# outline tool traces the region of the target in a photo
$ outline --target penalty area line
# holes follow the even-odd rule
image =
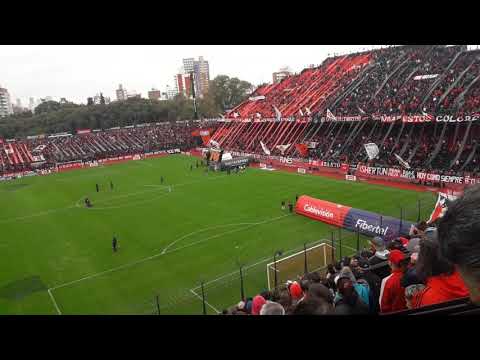
[[[49,289],[47,290],[50,297],[53,303],[58,315],[62,315],[62,312],[61,312],[57,303],[51,291],[53,290],[51,289]]]
[[[218,314],[222,313],[212,305],[205,300],[192,289],[190,289],[190,292],[196,296],[200,301],[205,302],[205,304],[215,311]]]

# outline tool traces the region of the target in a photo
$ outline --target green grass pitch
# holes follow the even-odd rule
[[[267,287],[266,266],[277,249],[289,253],[302,248],[304,243],[312,244],[330,239],[332,227],[280,209],[281,200],[294,200],[296,194],[304,194],[392,216],[399,216],[401,206],[407,219],[415,221],[418,215],[417,200],[421,199],[421,217],[429,216],[435,200],[434,195],[386,187],[276,171],[264,171],[251,168],[240,174],[206,173],[203,168],[189,170],[197,159],[182,154],[167,157],[126,163],[0,183],[0,314],[157,314],[157,296],[161,314],[201,314],[202,308],[200,282],[205,281],[204,289],[210,315],[239,301],[240,295],[238,264],[245,266],[245,291],[250,297]],[[356,243],[356,236],[343,231],[342,250],[345,255]],[[117,253],[112,252],[112,238],[115,234],[120,247]],[[90,197],[94,208],[84,208],[84,197]],[[95,192],[95,183],[100,183],[100,193]],[[109,186],[110,179],[115,184],[112,191]],[[162,175],[165,180],[163,185],[159,182]]]

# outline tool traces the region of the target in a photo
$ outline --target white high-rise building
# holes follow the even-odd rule
[[[183,66],[181,72],[178,74],[189,74],[193,73],[193,80],[194,80],[196,96],[203,97],[208,91],[209,83],[210,79],[209,72],[209,63],[202,57],[204,56],[199,56],[198,61],[193,58],[187,58],[183,59]],[[181,88],[177,90],[181,93]]]
[[[10,101],[10,96],[7,89],[5,88],[0,87],[0,117],[5,117],[13,113],[13,110],[12,105]]]
[[[183,72],[181,73],[189,73],[194,71],[194,66],[195,62],[194,58],[186,58],[184,59],[183,60]]]
[[[176,81],[173,83],[176,85],[173,87],[169,86],[171,85],[166,85],[165,93],[166,95],[166,100],[172,99],[178,94],[178,90]],[[175,79],[176,80],[176,76]]]
[[[128,97],[127,90],[123,88],[122,84],[120,84],[118,90],[117,88],[116,93],[117,101],[122,101],[127,100]]]

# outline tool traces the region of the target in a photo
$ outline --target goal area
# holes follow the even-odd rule
[[[274,289],[276,285],[280,286],[290,280],[294,280],[308,272],[313,272],[318,271],[322,274],[326,272],[327,265],[333,262],[335,258],[335,248],[326,243],[321,243],[319,244],[285,257],[277,259],[276,262],[267,263],[267,275],[268,289],[270,290]],[[275,272],[276,274],[276,281],[275,278]]]

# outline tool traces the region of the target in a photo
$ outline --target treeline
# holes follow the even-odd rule
[[[40,104],[35,110],[35,114],[28,112],[0,119],[0,137],[4,139],[26,137],[24,136],[46,133],[73,132],[79,129],[104,129],[119,126],[120,127],[150,122],[161,122],[194,119],[194,107],[193,100],[187,99],[183,95],[178,95],[173,100],[161,101],[134,98],[119,102],[113,102],[107,105],[80,105],[67,102],[62,103],[51,101]],[[236,78],[220,75],[210,82],[208,94],[202,99],[197,99],[197,112],[199,118],[207,118],[218,117],[226,110],[233,107],[245,99],[251,90],[251,84]]]

